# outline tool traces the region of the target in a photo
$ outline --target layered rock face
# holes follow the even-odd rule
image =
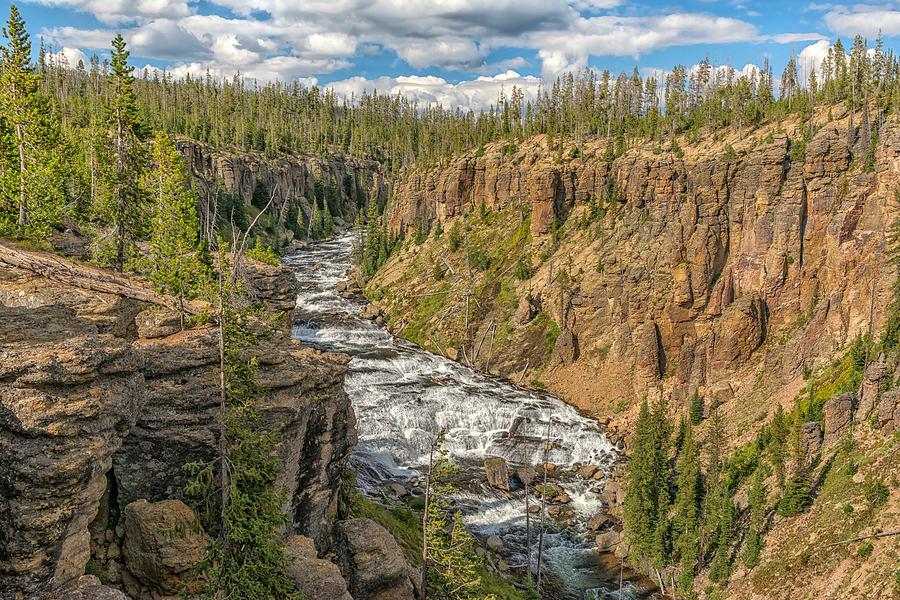
[[[26,271],[0,267],[0,583],[0,599],[36,597],[77,581],[89,560],[114,583],[144,583],[163,560],[142,561],[148,539],[142,529],[161,508],[132,502],[143,498],[152,502],[182,498],[186,475],[182,468],[188,462],[211,459],[216,442],[217,374],[218,356],[214,330],[204,327],[172,332],[178,317],[165,310],[122,298],[55,283]],[[278,481],[288,490],[286,510],[292,514],[295,530],[323,545],[328,542],[343,465],[355,441],[355,418],[342,386],[347,357],[301,348],[284,333],[265,340],[257,376],[266,391],[260,407],[265,423],[281,432],[278,449],[282,463]],[[250,280],[260,282],[259,294],[294,298],[296,282],[259,265]],[[158,521],[167,524],[172,512],[163,504]],[[71,593],[82,593],[93,584],[88,581]],[[128,572],[129,554],[136,573]],[[176,563],[185,556],[168,556]]]
[[[350,157],[325,157],[309,154],[290,155],[269,161],[262,154],[232,153],[220,150],[189,140],[179,140],[178,146],[201,185],[201,199],[219,187],[229,193],[237,195],[248,205],[258,182],[263,182],[273,198],[273,204],[283,219],[290,204],[295,204],[303,210],[309,223],[311,212],[310,199],[316,197],[316,181],[325,186],[334,186],[339,197],[343,215],[349,216],[359,207],[364,207],[372,199],[384,205],[388,191],[388,184],[378,162]]]
[[[834,121],[821,120],[803,153],[796,147],[803,131],[788,124],[743,135],[731,131],[718,141],[682,142],[684,157],[647,145],[634,147],[614,160],[606,160],[603,140],[556,152],[541,136],[523,141],[513,155],[494,146],[456,160],[447,168],[409,172],[397,183],[388,218],[391,232],[408,235],[442,221],[445,232],[456,217],[499,210],[530,216],[530,255],[537,264],[533,275],[519,283],[507,275],[519,299],[544,298],[543,307],[561,329],[557,351],[535,366],[533,351],[514,336],[537,311],[522,305],[510,324],[514,341],[491,358],[490,369],[517,379],[523,368],[549,367],[541,377],[554,391],[585,408],[607,410],[620,401],[638,399],[663,387],[675,399],[687,399],[695,392],[724,401],[747,396],[759,370],[776,386],[796,379],[803,368],[821,364],[862,331],[882,329],[896,273],[885,255],[895,193],[900,186],[900,126],[895,119],[885,122],[879,134],[874,170],[863,169],[864,132],[840,114]],[[397,255],[369,286],[429,292],[427,274],[411,281],[397,274],[419,256],[440,256],[448,252],[431,239],[428,246]],[[475,347],[490,319],[505,318],[492,308],[493,298],[482,295],[469,323],[467,344]],[[380,306],[396,323],[413,308],[416,300],[400,292]],[[564,285],[558,276],[564,269],[568,276]]]

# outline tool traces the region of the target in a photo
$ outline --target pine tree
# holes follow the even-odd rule
[[[17,229],[21,235],[25,227],[27,211],[26,202],[27,171],[26,150],[26,130],[30,128],[36,119],[35,110],[35,98],[37,93],[39,78],[31,64],[31,43],[22,18],[16,5],[11,3],[9,20],[2,31],[4,37],[9,40],[8,45],[2,48],[2,71],[0,71],[0,84],[2,88],[1,105],[6,119],[15,131],[15,143],[18,155],[18,174],[16,187],[18,194],[18,212]]]
[[[770,459],[776,476],[779,487],[783,487],[785,480],[785,465],[787,449],[786,445],[789,432],[789,423],[781,405],[779,405],[770,424],[770,431],[771,439],[768,446]]]
[[[674,554],[678,561],[679,573],[677,588],[684,596],[690,593],[700,554],[699,530],[700,522],[700,499],[702,491],[702,478],[700,468],[699,454],[693,440],[693,432],[691,426],[687,425],[676,467],[677,479],[677,491],[674,508],[673,528],[674,532]]]
[[[113,142],[114,172],[112,178],[112,196],[111,219],[116,231],[116,243],[114,268],[120,272],[124,265],[127,245],[140,235],[143,225],[142,195],[139,184],[143,168],[142,145],[143,128],[139,120],[134,87],[133,67],[128,65],[129,52],[120,33],[113,39],[110,80],[112,96],[109,108],[111,135]]]
[[[695,390],[691,400],[690,413],[691,424],[696,426],[702,422],[704,410],[704,402],[698,391]]]
[[[649,561],[657,571],[668,563],[671,539],[668,515],[670,496],[671,471],[668,455],[671,439],[671,426],[666,415],[665,403],[661,401],[651,410],[645,400],[642,404],[635,430],[634,448],[631,460],[628,464],[624,515],[627,529],[637,562]]]
[[[744,542],[744,548],[741,559],[748,568],[752,568],[758,564],[762,545],[762,536],[765,518],[766,502],[766,491],[764,483],[764,473],[761,468],[757,468],[753,476],[751,488],[749,495],[749,504],[750,518],[749,529]]]
[[[251,197],[251,204],[260,210],[263,210],[267,205],[270,199],[268,187],[265,181],[261,179],[257,179]]]
[[[206,269],[198,258],[199,242],[199,220],[196,207],[196,199],[190,187],[190,181],[184,161],[173,140],[166,133],[158,132],[154,138],[151,153],[151,169],[146,176],[146,188],[154,204],[149,235],[150,254],[149,259],[151,281],[162,291],[177,296],[180,306],[185,299],[195,296],[205,284]]]

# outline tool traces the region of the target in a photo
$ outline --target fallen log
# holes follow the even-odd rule
[[[54,281],[80,289],[119,296],[147,303],[164,306],[176,311],[180,308],[175,301],[127,278],[110,274],[100,269],[77,265],[69,261],[48,255],[21,251],[0,242],[0,265],[25,270]],[[188,312],[193,312],[191,307],[185,305],[184,309]]]
[[[827,548],[863,540],[895,536],[900,534],[900,530],[895,530],[893,531],[883,532],[879,533],[854,537],[825,545],[823,548]]]

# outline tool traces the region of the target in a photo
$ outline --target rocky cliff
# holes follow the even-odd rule
[[[888,255],[900,197],[900,124],[894,116],[879,128],[872,161],[867,133],[841,106],[819,113],[811,128],[788,119],[753,131],[724,131],[700,140],[680,135],[677,145],[633,142],[621,156],[609,157],[605,139],[549,146],[544,137],[482,147],[440,169],[408,170],[397,183],[387,214],[388,228],[406,239],[367,286],[369,314],[431,350],[530,386],[546,388],[608,422],[610,438],[629,442],[639,402],[665,396],[673,420],[687,413],[696,394],[707,414],[716,406],[730,449],[752,441],[780,404],[787,412],[803,403],[821,402],[822,416],[798,427],[790,473],[812,482],[813,506],[801,517],[770,516],[761,564],[752,571],[739,567],[720,587],[709,585],[705,597],[764,598],[890,598],[900,587],[894,580],[899,564],[890,538],[848,544],[841,540],[896,528],[899,500],[892,458],[896,453],[897,386],[900,378],[897,356],[853,356],[854,341],[865,335],[881,336],[891,312],[898,272]],[[746,527],[747,489],[737,490],[738,530]],[[607,504],[622,504],[622,483],[612,482],[602,496]],[[887,480],[887,496],[876,504],[868,490]],[[709,434],[709,420],[697,428],[701,443]],[[628,556],[626,543],[615,545],[616,556]],[[778,494],[774,475],[765,484]],[[710,583],[702,574],[695,589]],[[733,558],[742,546],[735,540]]]
[[[372,199],[383,205],[387,199],[388,185],[380,164],[374,161],[343,156],[326,157],[309,154],[288,154],[275,159],[268,159],[261,153],[237,153],[210,147],[188,139],[180,139],[178,145],[200,187],[201,205],[218,189],[233,195],[249,205],[257,184],[261,182],[273,199],[273,204],[281,222],[285,221],[292,205],[301,210],[308,225],[312,214],[311,199],[318,197],[320,203],[331,195],[332,213],[339,219],[351,219],[358,208],[366,206]]]
[[[803,150],[802,132],[788,125],[688,144],[678,154],[640,143],[612,161],[606,157],[604,140],[550,151],[544,138],[527,139],[516,147],[488,147],[456,160],[446,169],[409,172],[398,184],[388,214],[390,231],[411,237],[417,231],[449,230],[457,220],[462,242],[434,235],[421,247],[406,246],[370,284],[394,325],[440,351],[445,344],[464,347],[468,358],[503,375],[518,377],[528,362],[528,379],[537,378],[568,399],[589,410],[606,409],[638,399],[661,387],[681,401],[698,392],[726,400],[748,396],[758,372],[779,386],[796,380],[802,371],[822,363],[861,332],[882,329],[896,274],[885,254],[895,195],[900,185],[900,126],[894,119],[882,127],[872,172],[862,169],[864,145],[845,116],[817,123],[816,132]],[[536,348],[528,334],[535,316],[550,317],[551,348]],[[410,328],[424,295],[444,288],[440,309]]]
[[[141,522],[175,523],[178,510],[162,511],[138,500],[175,502],[182,497],[185,480],[184,463],[211,458],[215,446],[218,355],[214,331],[204,325],[181,331],[175,313],[119,295],[85,290],[47,279],[32,272],[0,265],[0,583],[0,598],[33,598],[77,581],[87,567],[108,582],[120,584],[135,598],[159,589],[160,581],[149,580],[127,519],[133,520],[132,531],[139,531]],[[258,376],[266,391],[260,407],[265,421],[280,432],[280,482],[288,491],[286,510],[292,515],[295,532],[310,537],[323,549],[329,540],[343,465],[355,441],[355,418],[342,386],[347,358],[300,347],[282,333],[268,339],[254,352],[261,358]],[[253,262],[249,284],[279,308],[292,308],[297,286],[291,273]],[[170,568],[175,569],[189,557],[169,556]],[[140,518],[140,506],[146,506],[147,521]]]

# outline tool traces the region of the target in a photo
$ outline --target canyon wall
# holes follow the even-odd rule
[[[881,127],[872,168],[863,168],[868,147],[864,131],[843,114],[821,121],[803,149],[802,130],[789,122],[748,133],[733,131],[693,143],[683,139],[677,152],[639,143],[614,160],[607,158],[604,139],[550,150],[544,137],[531,138],[513,146],[488,146],[452,162],[448,168],[408,171],[398,183],[387,216],[390,232],[412,238],[416,231],[435,231],[422,246],[406,245],[369,284],[382,300],[375,303],[399,330],[436,285],[455,287],[451,298],[474,297],[477,303],[445,314],[465,313],[468,327],[463,329],[456,318],[437,318],[416,327],[420,339],[466,345],[470,359],[480,343],[487,350],[488,325],[506,324],[509,342],[477,355],[477,365],[517,380],[525,368],[565,398],[589,410],[607,412],[618,403],[631,404],[662,389],[680,401],[696,392],[725,401],[749,395],[760,372],[773,389],[795,382],[802,371],[824,363],[861,332],[883,329],[896,275],[885,253],[900,183],[900,126],[894,118]],[[560,329],[555,352],[544,352],[528,339],[529,320],[543,310]],[[438,239],[436,222],[445,233],[458,220],[468,234],[459,253],[448,248],[446,233]],[[492,267],[481,273],[465,257],[465,246],[489,254]],[[512,261],[525,256],[533,267],[524,278],[512,278]],[[519,311],[499,307],[499,289],[513,290]],[[454,271],[439,283],[431,276],[440,261]],[[508,243],[519,225],[530,221],[529,237]]]
[[[308,154],[290,154],[274,159],[268,159],[261,153],[233,152],[215,148],[187,139],[179,139],[178,146],[198,184],[201,206],[217,188],[239,197],[248,205],[258,182],[262,182],[273,198],[273,206],[283,222],[292,203],[302,210],[308,224],[312,210],[310,200],[316,196],[316,180],[323,186],[331,186],[335,189],[340,209],[333,216],[350,219],[358,208],[366,206],[373,199],[383,205],[387,199],[388,183],[378,162],[342,156],[330,157]]]
[[[0,583],[0,599],[41,597],[79,579],[87,565],[107,582],[122,585],[134,597],[148,597],[160,577],[142,571],[132,535],[126,531],[134,500],[172,501],[184,498],[185,463],[211,460],[217,443],[219,390],[217,335],[209,326],[181,330],[177,313],[112,294],[94,292],[49,280],[30,271],[0,265]],[[328,544],[345,460],[355,443],[355,417],[342,385],[348,358],[301,347],[281,331],[253,351],[260,357],[258,380],[266,390],[260,404],[263,421],[279,434],[280,473],[277,481],[288,492],[285,509],[292,515],[294,532],[312,538],[322,551]],[[250,287],[274,309],[293,309],[297,284],[291,272],[247,260]],[[189,557],[162,556],[149,562],[187,561]],[[180,503],[171,510],[155,517],[170,522]]]

